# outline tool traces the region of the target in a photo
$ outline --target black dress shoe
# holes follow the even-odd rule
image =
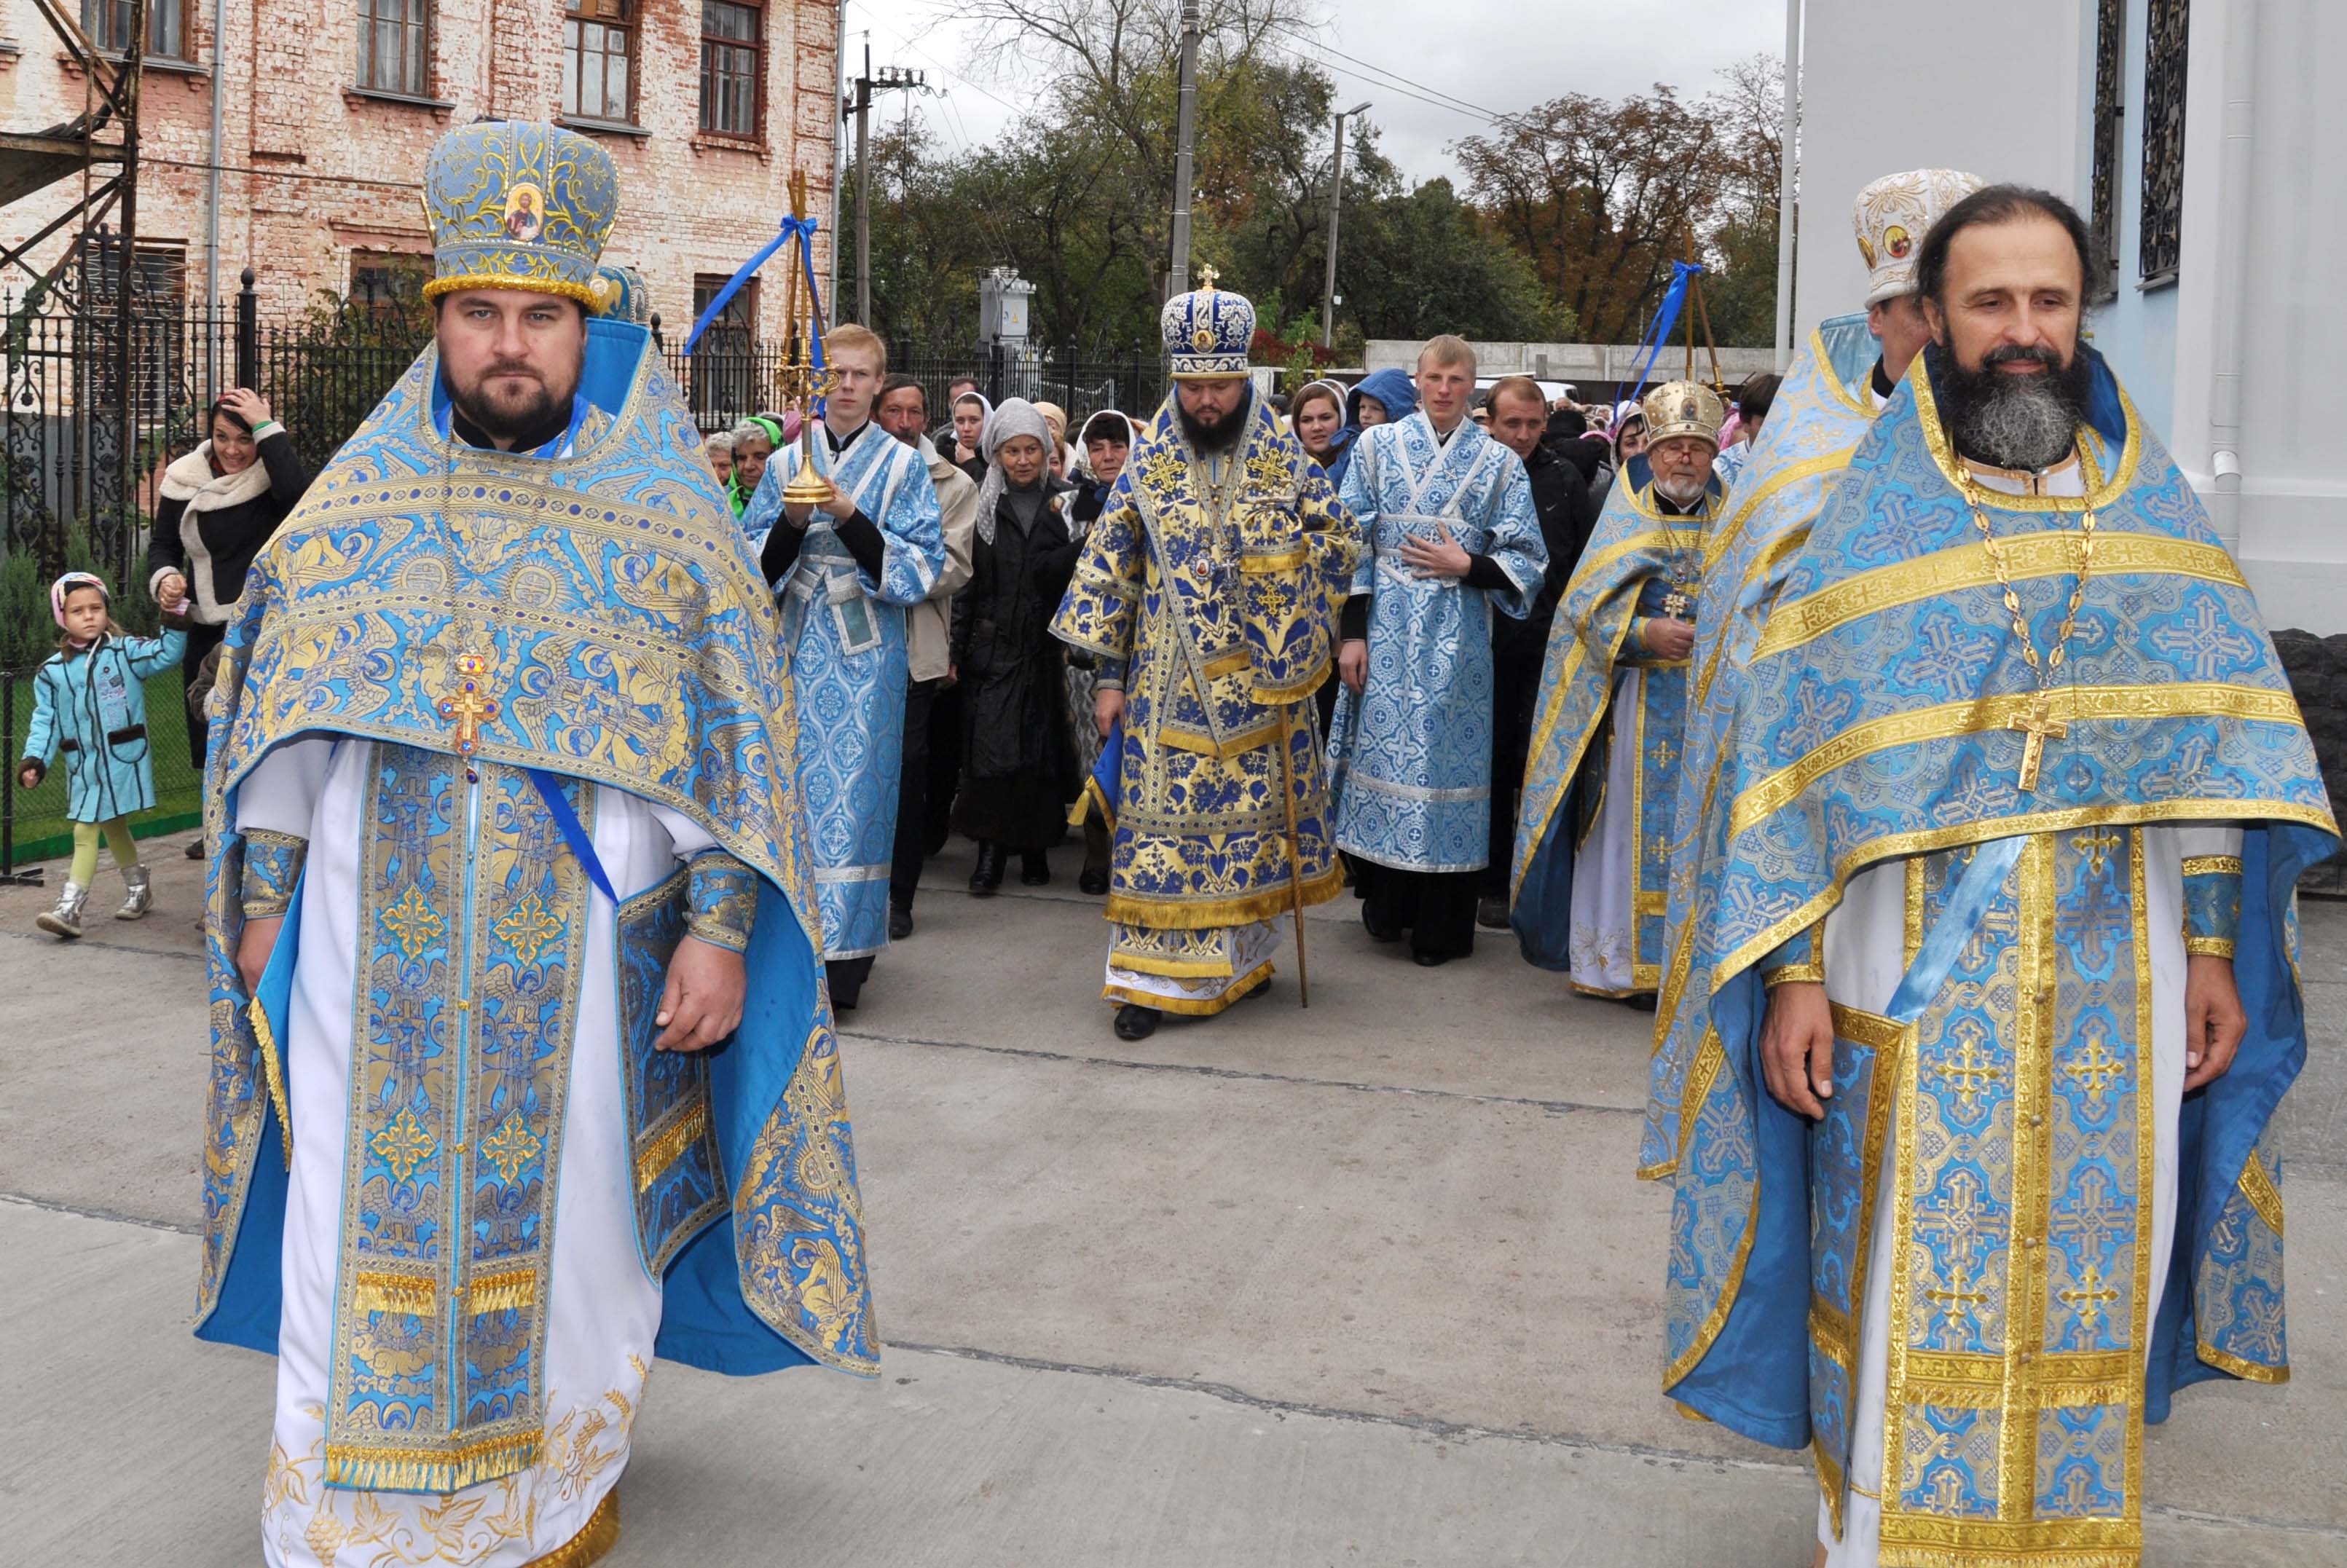
[[[206,850],[205,840],[200,836],[185,846],[185,856],[189,860],[200,860],[205,857]]]
[[[1115,1015],[1114,1034],[1122,1040],[1137,1041],[1147,1038],[1155,1032],[1162,1017],[1161,1010],[1129,1003],[1121,1006]]]
[[[1509,900],[1504,893],[1492,893],[1482,897],[1479,902],[1477,913],[1477,924],[1483,928],[1497,931],[1509,929]]]
[[[1450,961],[1450,956],[1413,952],[1412,957],[1414,963],[1419,967],[1428,968],[1440,967]]]
[[[891,941],[903,940],[911,935],[915,927],[912,913],[908,907],[891,904],[887,929]]]
[[[1047,886],[1052,881],[1046,851],[1024,851],[1021,855],[1021,884],[1030,886]]]
[[[979,848],[976,865],[969,882],[969,889],[973,897],[991,897],[1000,886],[1004,869],[1004,854],[999,845],[983,842]]]
[[[1108,892],[1110,885],[1110,875],[1104,870],[1086,870],[1080,874],[1079,886],[1080,891],[1090,896],[1102,896]]]

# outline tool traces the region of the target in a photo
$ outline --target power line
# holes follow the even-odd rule
[[[1423,93],[1441,101],[1435,107],[1446,107],[1492,121],[1504,118],[1474,103],[1329,46],[1302,30],[1296,24],[1282,21],[1274,25],[1295,41],[1322,55],[1345,61],[1376,76],[1360,77],[1358,72],[1346,73],[1412,95]],[[1419,101],[1432,101],[1422,97]]]
[[[1290,45],[1286,50],[1297,63],[1350,77],[1383,92],[1394,93],[1440,109],[1492,124],[1500,124],[1500,117],[1480,110],[1469,110],[1419,93],[1391,80],[1368,75],[1320,57],[1307,58]]]

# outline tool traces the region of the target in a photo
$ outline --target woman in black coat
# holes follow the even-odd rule
[[[261,397],[241,387],[224,394],[207,413],[208,439],[166,467],[148,557],[150,592],[164,611],[184,611],[188,636],[182,671],[192,683],[206,656],[220,643],[251,562],[301,498],[313,477]],[[198,714],[187,725],[191,760],[200,771],[205,761],[209,725]]]
[[[973,896],[989,896],[1000,884],[1008,851],[1021,853],[1021,882],[1039,886],[1051,880],[1046,850],[1066,832],[1066,804],[1073,793],[1074,756],[1065,709],[1061,648],[1049,629],[1074,570],[1078,546],[1064,510],[1072,487],[1048,473],[1049,429],[1041,415],[1024,400],[1008,399],[992,413],[984,437],[989,466],[979,501],[970,581],[955,601],[950,645],[965,712],[963,775],[955,817],[957,828],[979,841],[979,861],[969,885]]]

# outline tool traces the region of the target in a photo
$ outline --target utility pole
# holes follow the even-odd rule
[[[854,93],[846,100],[845,112],[855,117],[855,150],[857,212],[856,255],[856,323],[868,327],[871,323],[868,116],[876,91],[927,91],[925,72],[885,66],[876,77],[871,66],[868,36],[865,46],[863,74],[853,82]]]
[[[1341,201],[1346,119],[1362,115],[1371,105],[1366,101],[1335,116],[1336,132],[1328,222],[1328,232],[1324,295],[1323,349],[1333,349],[1334,313],[1336,303],[1337,242]]]
[[[1177,149],[1168,298],[1187,292],[1189,274],[1197,52],[1202,27],[1198,0],[1184,0],[1181,15],[1183,29],[1178,83]]]

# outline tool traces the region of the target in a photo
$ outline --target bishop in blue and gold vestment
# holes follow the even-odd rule
[[[442,138],[426,170],[439,335],[362,425],[255,562],[220,670],[208,806],[212,1044],[198,1334],[280,1355],[261,1555],[271,1565],[587,1563],[617,1536],[617,1482],[654,1356],[739,1374],[813,1363],[876,1372],[859,1204],[836,1044],[818,984],[814,885],[794,772],[793,704],[770,600],[703,460],[693,425],[642,327],[592,317],[594,265],[620,202],[615,169],[591,141],[542,124],[481,124]],[[685,977],[733,977],[739,1028],[704,1008]],[[691,1014],[714,1050],[660,1049]]]
[[[1689,656],[1665,641],[1672,630],[1689,634],[1712,526],[1722,512],[1722,485],[1710,466],[1727,409],[1714,390],[1693,382],[1671,382],[1648,392],[1639,406],[1649,437],[1646,453],[1626,462],[1560,604],[1544,663],[1530,762],[1519,808],[1511,921],[1529,962],[1569,972],[1576,990],[1612,998],[1655,992],[1660,982],[1668,870],[1682,753]],[[1701,455],[1700,477],[1658,476],[1656,453],[1671,441]]]
[[[1052,625],[1056,636],[1100,659],[1098,685],[1121,695],[1122,712],[1094,779],[1107,778],[1113,824],[1105,998],[1120,1005],[1117,1030],[1131,1040],[1153,1030],[1161,1013],[1211,1016],[1269,982],[1283,914],[1341,894],[1309,698],[1329,670],[1335,617],[1359,550],[1358,533],[1317,468],[1245,383],[1255,313],[1244,296],[1207,286],[1168,302],[1161,318],[1175,385],[1138,439],[1084,544],[1074,579]],[[1193,402],[1217,416],[1194,435]]]
[[[1673,1176],[1665,1389],[1686,1409],[1767,1443],[1810,1449],[1820,1478],[1819,1561],[1832,1568],[2132,1568],[2142,1553],[2145,1422],[2165,1419],[2175,1389],[2218,1375],[2276,1383],[2287,1377],[2280,1166],[2269,1120],[2306,1055],[2292,895],[2299,872],[2337,850],[2337,832],[2298,709],[2249,590],[2178,469],[2075,328],[2087,251],[2084,225],[2055,198],[1993,186],[1953,205],[1923,248],[1927,304],[1940,243],[2001,288],[1947,276],[1952,326],[1911,370],[1826,501],[1758,634],[1725,744],[1689,966],[1711,989],[1708,1027],[1665,1036],[1649,1112],[1649,1162]],[[2032,423],[1967,418],[2013,388],[1987,354],[2035,354],[2082,414],[2035,467],[1993,466]],[[2014,297],[2033,302],[2034,322],[1992,313]]]

